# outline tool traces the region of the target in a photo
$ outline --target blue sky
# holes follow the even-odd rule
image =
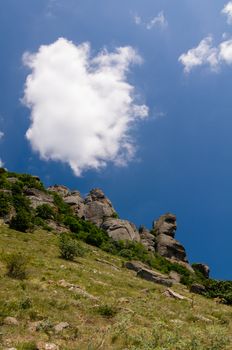
[[[112,201],[120,217],[129,219],[138,225],[144,224],[151,228],[152,220],[169,211],[177,215],[178,225],[177,238],[185,245],[190,261],[209,263],[214,278],[231,279],[231,247],[232,241],[231,228],[232,158],[232,102],[231,95],[232,59],[231,40],[232,34],[230,2],[206,0],[153,1],[129,0],[122,1],[102,0],[97,1],[71,0],[36,1],[28,0],[0,0],[0,88],[0,132],[0,157],[5,166],[12,171],[27,172],[39,175],[46,184],[62,183],[85,194],[93,187],[101,187]],[[75,75],[75,69],[84,68],[71,55],[83,54],[83,44],[89,42],[89,56],[84,60],[89,69],[82,79]],[[59,56],[59,63],[49,66],[44,57],[46,51],[39,51],[43,44],[52,62]],[[78,90],[82,109],[75,98],[68,100],[73,88]],[[59,66],[60,62],[66,66],[67,76],[60,75]],[[51,80],[43,80],[46,69],[52,69]],[[94,138],[93,148],[86,146],[85,137]],[[90,101],[95,100],[96,104],[92,111]],[[34,74],[31,81],[25,81],[30,74]],[[127,47],[126,51],[116,51],[120,47]],[[57,106],[51,105],[50,101],[57,101]],[[87,135],[81,130],[84,124]],[[109,93],[110,85],[114,94]],[[47,160],[40,158],[46,155]]]

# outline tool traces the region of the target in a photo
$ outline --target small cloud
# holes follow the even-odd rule
[[[222,11],[221,10],[222,14],[223,14],[227,16],[227,22],[230,26],[232,23],[232,1],[231,1],[227,3],[224,7]]]
[[[0,141],[4,136],[4,132],[0,131]]]
[[[208,36],[201,41],[198,46],[187,51],[187,53],[182,54],[179,58],[179,62],[183,63],[185,73],[189,73],[192,69],[198,66],[209,64],[212,69],[215,69],[218,64],[217,53],[217,49],[213,47],[212,46],[212,42],[213,40],[211,36]]]
[[[111,162],[117,165],[126,165],[135,155],[136,146],[131,134],[132,127],[137,121],[148,117],[148,107],[144,105],[137,105],[135,89],[128,81],[127,74],[132,64],[142,64],[142,59],[132,47],[117,47],[114,52],[109,52],[105,49],[93,58],[89,42],[76,45],[63,37],[51,44],[41,46],[35,54],[28,53],[24,54],[23,59],[24,63],[31,71],[27,78],[25,85],[23,102],[31,111],[31,123],[26,135],[33,149],[39,153],[42,159],[59,161],[69,164],[75,174],[79,176],[88,169],[101,169]]]
[[[136,15],[134,15],[134,22],[137,26],[138,25],[142,24],[142,20],[140,16]]]
[[[0,168],[4,167],[4,163],[0,158]]]
[[[164,28],[168,26],[168,22],[164,15],[164,13],[162,10],[160,13],[149,22],[146,24],[146,28],[149,30],[151,30],[153,27],[158,26],[162,28]]]
[[[178,60],[183,64],[185,73],[189,73],[195,67],[204,65],[208,65],[212,71],[218,71],[219,67],[223,64],[232,65],[232,39],[222,41],[219,45],[214,47],[212,44],[213,40],[211,36],[208,36],[201,41],[198,46],[189,50],[185,53],[180,56]]]

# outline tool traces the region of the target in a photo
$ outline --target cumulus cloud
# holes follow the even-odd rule
[[[187,51],[187,53],[182,54],[179,58],[179,62],[183,63],[185,73],[189,73],[195,67],[204,65],[208,65],[212,71],[217,71],[222,64],[232,65],[232,39],[227,40],[223,41],[217,46],[213,46],[213,40],[211,36],[205,38],[200,42],[198,46]]]
[[[0,141],[4,136],[4,132],[0,131]]]
[[[136,15],[134,15],[134,22],[137,26],[138,25],[142,24],[142,20],[140,16]]]
[[[92,58],[90,44],[86,43],[77,45],[61,37],[53,44],[41,46],[35,54],[28,53],[24,54],[23,59],[25,65],[30,68],[31,72],[26,79],[23,102],[31,111],[31,123],[26,135],[31,144],[33,149],[39,153],[42,159],[60,161],[68,163],[76,175],[80,176],[82,172],[88,169],[99,169],[105,166],[110,161],[116,164],[125,164],[134,156],[135,146],[130,134],[131,126],[135,122],[148,116],[148,106],[136,104],[134,88],[127,80],[127,74],[132,64],[139,64],[143,61],[132,47],[119,47],[113,52],[109,52],[105,49]]]
[[[228,24],[232,24],[232,1],[231,1],[227,3],[224,7],[222,11],[222,15],[223,14],[227,16],[227,22]]]
[[[168,22],[167,19],[166,19],[163,11],[162,10],[159,14],[150,21],[147,23],[146,27],[149,31],[150,30],[155,26],[158,26],[164,28],[168,26]]]

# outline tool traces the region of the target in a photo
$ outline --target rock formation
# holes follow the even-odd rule
[[[194,270],[195,271],[199,271],[205,278],[209,278],[210,270],[209,266],[205,264],[200,263],[196,263],[192,265],[192,266]]]
[[[134,224],[126,220],[117,219],[113,218],[109,218],[105,220],[101,226],[108,234],[111,238],[117,241],[118,240],[128,240],[140,242],[140,237],[138,232]]]
[[[148,251],[154,252],[155,250],[155,237],[154,235],[150,233],[150,231],[143,226],[139,228],[140,239],[142,244],[146,247]]]

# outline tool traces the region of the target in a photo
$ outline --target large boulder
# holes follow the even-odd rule
[[[172,286],[173,282],[171,279],[166,276],[159,273],[153,270],[142,268],[137,272],[137,276],[149,281],[167,286],[168,287]]]
[[[84,200],[81,195],[79,191],[71,191],[63,197],[64,202],[70,205],[73,211],[79,218],[83,218],[85,215],[85,207]]]
[[[85,199],[84,204],[85,204],[84,211],[84,217],[85,219],[90,221],[99,227],[103,224],[103,222],[109,218],[110,218],[114,217],[115,213],[115,211],[110,200],[105,196],[102,190],[98,189],[92,189]]]
[[[54,192],[58,194],[62,197],[64,197],[69,194],[70,190],[65,186],[61,185],[56,185],[58,184],[51,186],[46,189],[49,191]]]
[[[192,264],[192,266],[195,271],[199,271],[205,278],[209,278],[210,270],[209,266],[205,264],[199,263],[194,263],[196,264]]]
[[[112,239],[117,241],[122,240],[127,240],[140,242],[140,236],[134,224],[126,220],[117,219],[113,218],[107,218],[103,223],[101,227],[105,230]]]

